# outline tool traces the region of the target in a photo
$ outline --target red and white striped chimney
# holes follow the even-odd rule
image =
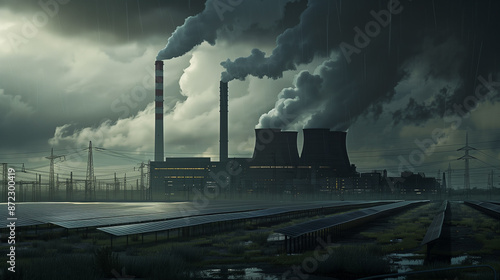
[[[163,112],[163,65],[164,65],[163,61],[155,61],[155,161],[164,161],[164,135]]]

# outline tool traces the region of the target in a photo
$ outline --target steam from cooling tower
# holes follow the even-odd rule
[[[295,129],[288,125],[297,123],[304,122],[302,118],[316,111],[321,104],[324,98],[322,95],[321,88],[323,84],[323,78],[318,75],[313,75],[306,71],[304,71],[297,75],[294,82],[295,88],[284,88],[278,95],[278,99],[274,108],[260,117],[257,128],[271,128],[275,127],[291,129]]]
[[[279,94],[275,107],[260,117],[258,127],[264,128],[271,127],[278,127],[284,129],[315,128],[326,127],[336,130],[347,130],[350,124],[360,116],[371,111],[374,117],[378,116],[374,109],[385,100],[392,98],[393,90],[401,76],[397,75],[391,75],[379,77],[360,77],[355,70],[345,67],[341,58],[337,57],[325,61],[312,72],[303,71],[298,74],[294,82],[294,87],[283,89]],[[375,71],[378,63],[365,66],[371,71]],[[379,69],[385,70],[381,65]]]

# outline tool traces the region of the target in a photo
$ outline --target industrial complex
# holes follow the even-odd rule
[[[287,195],[291,197],[312,194],[336,195],[369,193],[426,194],[438,194],[442,186],[435,178],[426,178],[424,174],[414,174],[410,172],[403,172],[400,177],[388,177],[385,170],[368,173],[357,173],[355,165],[350,162],[346,145],[346,131],[331,131],[327,128],[311,128],[303,129],[303,149],[299,152],[297,146],[298,131],[286,131],[276,128],[267,128],[255,129],[255,144],[252,158],[228,158],[228,83],[220,81],[220,138],[219,161],[214,161],[208,157],[164,157],[163,114],[163,61],[156,61],[155,122],[155,160],[149,164],[150,194],[153,199],[159,199],[181,193],[188,197],[192,193],[200,190],[216,193],[246,194]]]

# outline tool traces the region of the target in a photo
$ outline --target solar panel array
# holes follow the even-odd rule
[[[67,221],[77,221],[81,220],[98,221],[98,219],[125,216],[138,215],[146,213],[159,213],[165,211],[165,206],[160,203],[99,203],[95,202],[87,203],[69,203],[65,202],[59,203],[50,202],[43,203],[20,203],[16,204],[16,216],[18,219],[16,225],[20,227],[25,226],[39,225]],[[0,213],[7,218],[7,211]],[[173,203],[172,205],[176,206],[180,203]]]
[[[315,232],[320,230],[329,228],[346,223],[371,216],[377,214],[388,211],[418,203],[422,203],[424,201],[404,201],[378,206],[372,207],[351,212],[337,215],[330,217],[319,219],[298,224],[280,229],[275,231],[275,232],[283,234],[290,237],[295,238],[303,235],[308,233]]]
[[[135,224],[122,225],[107,227],[96,228],[103,232],[116,236],[122,236],[158,232],[177,229],[185,227],[221,222],[236,221],[240,220],[260,218],[300,211],[305,211],[325,207],[335,208],[336,207],[360,205],[375,203],[383,203],[381,202],[347,202],[336,202],[320,203],[271,208],[267,209],[252,211],[234,213],[216,214],[200,216],[193,216],[164,221],[150,222]]]
[[[260,202],[257,204],[254,202],[241,202],[211,201],[210,205],[202,205],[192,202],[150,202],[128,203],[104,202],[58,202],[20,203],[16,205],[16,227],[50,224],[61,226],[70,229],[103,226],[127,223],[138,223],[146,221],[184,217],[192,215],[204,215],[214,213],[244,211],[260,209],[277,204],[276,202]],[[0,218],[5,220],[8,218],[7,211],[1,211]],[[1,225],[0,228],[5,228],[7,225]]]

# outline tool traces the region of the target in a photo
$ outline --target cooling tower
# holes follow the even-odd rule
[[[156,61],[155,64],[155,161],[164,161],[164,136],[163,113],[163,61]]]
[[[348,170],[350,167],[350,163],[347,152],[346,145],[346,132],[338,131],[330,131],[329,133],[331,146],[332,166],[341,170]]]
[[[346,132],[336,131],[329,131],[329,129],[303,129],[304,138],[301,156],[301,164],[304,165],[320,167],[320,166],[332,168],[341,171],[346,171],[351,169],[346,147]]]
[[[219,149],[220,155],[220,162],[227,162],[228,158],[228,85],[226,82],[220,81],[220,151]]]
[[[316,166],[331,166],[331,161],[329,158],[329,151],[330,147],[329,138],[329,129],[303,129],[303,136],[304,138],[302,151],[301,156],[301,164],[305,165]]]
[[[297,132],[284,132],[279,129],[255,129],[256,142],[252,161],[249,163],[253,166],[297,166],[299,159],[297,148]]]

